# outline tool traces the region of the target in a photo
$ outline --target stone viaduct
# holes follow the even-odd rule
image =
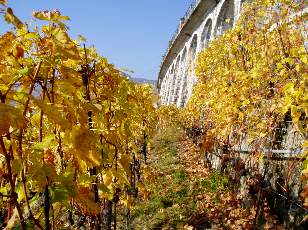
[[[177,105],[179,107],[184,107],[188,99],[192,94],[192,90],[197,81],[196,77],[194,75],[194,66],[197,53],[204,49],[206,47],[210,40],[220,35],[226,30],[232,27],[239,16],[240,10],[243,0],[195,0],[186,13],[185,17],[180,20],[180,24],[170,42],[166,53],[163,58],[158,78],[157,87],[161,99],[161,103],[166,105],[173,104]]]

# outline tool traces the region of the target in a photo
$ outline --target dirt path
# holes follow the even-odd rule
[[[157,135],[153,142],[150,154],[150,164],[151,172],[146,186],[150,192],[150,196],[149,200],[140,202],[133,212],[133,216],[132,229],[222,229],[254,229],[253,225],[256,213],[254,205],[249,209],[245,209],[241,207],[241,198],[230,189],[230,185],[229,176],[220,173],[216,171],[210,170],[204,167],[202,155],[198,149],[181,131],[172,128]],[[275,219],[270,217],[265,208],[265,213],[266,223],[264,229],[284,229],[276,224]]]
[[[196,178],[194,177],[204,178],[208,177],[209,173],[209,169],[208,169],[204,167],[203,156],[200,152],[196,145],[192,143],[192,141],[186,138],[183,138],[178,147],[178,156],[181,162],[181,164],[190,178]]]

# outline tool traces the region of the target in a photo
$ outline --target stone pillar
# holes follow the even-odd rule
[[[169,88],[168,82],[169,84],[169,74],[166,74],[166,78],[165,89],[165,94],[164,103],[166,106],[168,97],[169,90],[168,92],[169,89],[168,86]]]
[[[174,104],[174,100],[176,89],[176,83],[177,75],[176,70],[172,76],[172,79],[171,84],[172,82],[171,89],[170,104]]]
[[[165,104],[166,95],[167,89],[166,91],[166,86],[167,82],[166,81],[167,75],[165,75],[162,81],[161,92],[161,103],[164,104]]]
[[[179,79],[178,70],[177,73],[174,77],[174,87],[173,91],[172,104],[175,104],[176,106],[176,102],[178,95],[178,81]]]
[[[179,80],[178,85],[179,90],[178,92],[178,96],[176,104],[177,107],[180,107],[181,98],[183,87],[183,83],[184,79],[182,78],[184,78],[183,71],[183,65],[181,62],[180,66],[180,70],[179,77],[178,82]]]
[[[166,90],[164,104],[166,105],[168,101],[169,87],[169,72],[166,76]]]
[[[240,14],[240,12],[242,7],[242,3],[243,4],[245,0],[234,0],[235,8],[235,15],[233,16],[236,18],[234,18],[236,22],[239,18]]]
[[[181,69],[179,76],[180,76],[179,83],[179,93],[177,103],[177,107],[181,107],[182,105],[183,95],[185,88],[186,74],[187,63],[186,62],[186,57],[185,60],[182,60],[180,66],[181,66],[180,70]]]
[[[166,105],[169,105],[170,103],[171,91],[172,79],[172,75],[173,74],[169,73],[168,78],[168,84],[167,82],[168,90],[166,102]]]

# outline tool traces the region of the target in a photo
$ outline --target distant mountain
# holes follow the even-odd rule
[[[155,89],[156,85],[157,81],[155,80],[151,80],[143,78],[135,78],[130,75],[131,74],[126,71],[122,69],[119,69],[119,70],[122,74],[122,75],[126,77],[130,80],[136,83],[141,84],[150,84],[154,86]]]
[[[144,84],[150,84],[156,86],[156,80],[152,80],[141,78],[131,78],[131,80],[137,83]]]

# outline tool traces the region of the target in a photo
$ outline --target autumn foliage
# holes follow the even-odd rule
[[[265,149],[278,149],[282,147],[276,141],[278,137],[277,131],[282,124],[286,124],[289,134],[298,140],[297,145],[290,145],[285,148],[301,152],[299,156],[307,159],[308,154],[307,150],[308,142],[307,138],[308,128],[308,90],[307,23],[307,10],[304,1],[280,0],[269,1],[265,0],[258,0],[244,5],[240,18],[233,29],[227,31],[221,36],[212,41],[206,49],[199,54],[196,71],[199,81],[190,100],[187,109],[192,125],[197,123],[206,131],[204,145],[210,151],[214,145],[218,146],[227,145],[230,150],[242,144],[253,153],[266,154]],[[307,175],[307,160],[305,160],[303,174]],[[303,195],[307,198],[307,186]]]
[[[41,11],[33,13],[34,22],[42,26],[29,27],[15,16],[12,9],[7,7],[5,1],[0,1],[0,8],[6,21],[15,28],[0,36],[0,190],[0,202],[1,216],[5,219],[3,227],[10,229],[18,225],[22,228],[57,229],[67,225],[68,220],[63,220],[63,216],[74,214],[91,218],[81,224],[92,226],[102,226],[100,214],[105,210],[116,213],[117,204],[124,204],[129,208],[131,204],[127,190],[136,189],[143,184],[136,175],[142,174],[141,164],[146,156],[146,147],[147,137],[151,134],[155,116],[152,98],[152,88],[147,85],[137,85],[122,75],[121,71],[108,63],[107,59],[100,56],[94,48],[83,47],[80,39],[74,40],[69,35],[65,21],[69,19],[58,11]],[[111,223],[111,214],[108,215],[107,228]]]

